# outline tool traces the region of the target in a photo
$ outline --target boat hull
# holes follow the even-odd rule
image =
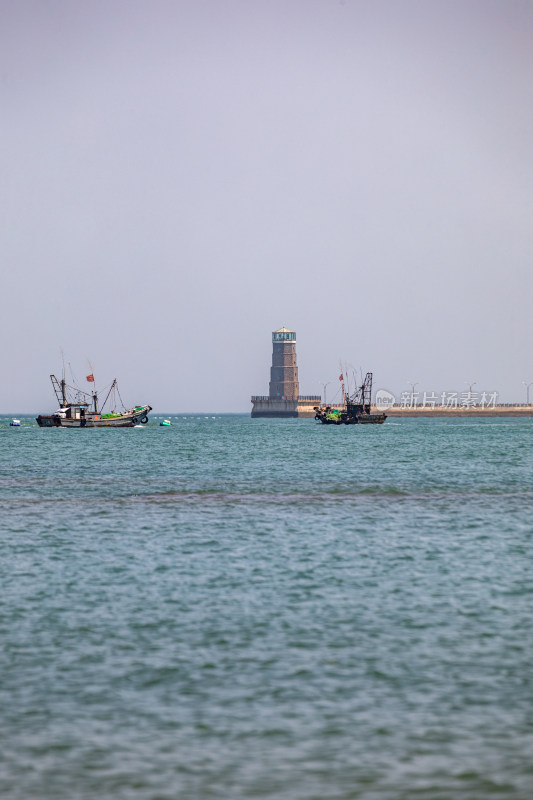
[[[41,427],[84,428],[118,428],[131,427],[148,422],[148,413],[151,409],[151,406],[135,407],[124,414],[116,416],[104,418],[97,414],[89,413],[84,416],[78,416],[74,418],[69,418],[59,414],[47,415],[40,415],[36,418],[37,424]]]
[[[383,424],[387,418],[387,415],[383,413],[371,413],[349,414],[342,412],[338,414],[333,414],[319,408],[316,408],[315,420],[324,424],[343,425],[366,424]]]
[[[356,424],[383,424],[387,418],[387,415],[383,413],[378,413],[374,414],[365,414],[361,415],[356,418]]]

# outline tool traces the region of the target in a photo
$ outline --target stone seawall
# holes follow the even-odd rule
[[[316,413],[314,409],[315,406],[320,405],[320,401],[315,400],[311,401],[304,401],[300,400],[298,404],[298,417],[309,418],[314,418]]]
[[[288,400],[264,398],[254,398],[252,400],[253,407],[251,413],[251,418],[307,418],[315,416],[314,406],[319,405],[321,401],[317,398],[309,399]]]
[[[409,408],[393,407],[385,411],[388,417],[410,417],[414,418],[421,417],[429,418],[436,417],[533,417],[533,405],[495,405],[497,406],[484,408],[478,407],[466,408],[462,407],[454,408],[429,407],[425,408],[421,407]]]

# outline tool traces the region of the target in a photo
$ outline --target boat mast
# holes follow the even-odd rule
[[[63,366],[62,372],[61,387],[62,398],[61,407],[66,407],[67,403],[66,398],[66,392],[65,369],[65,364],[64,353],[61,347],[62,364]]]
[[[117,382],[116,378],[115,378],[112,383],[108,393],[101,407],[101,411],[103,411],[104,407],[105,407],[111,393],[115,388],[117,386]]]

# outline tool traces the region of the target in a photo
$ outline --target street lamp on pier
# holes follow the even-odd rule
[[[526,389],[526,401],[528,406],[530,404],[529,399],[529,390],[530,388],[533,384],[533,382],[528,383],[525,381],[522,382]]]
[[[319,382],[323,387],[324,401],[324,405],[326,405],[326,388],[329,384],[330,382],[325,383],[321,382]]]
[[[407,381],[408,383],[411,387],[411,406],[412,408],[414,404],[414,400],[415,388],[419,382],[414,383],[410,381]]]

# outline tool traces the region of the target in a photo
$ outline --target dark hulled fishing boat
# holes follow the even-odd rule
[[[57,427],[72,428],[131,427],[148,422],[148,412],[152,410],[150,405],[142,405],[126,410],[120,396],[116,379],[112,383],[104,401],[100,406],[96,389],[91,393],[86,392],[77,387],[66,384],[64,377],[59,381],[55,375],[49,375],[59,404],[58,410],[49,415],[40,415],[35,419],[40,427]],[[117,394],[123,410],[117,411]],[[87,376],[87,382],[94,383],[93,374]],[[104,412],[109,400],[110,411]]]
[[[323,424],[382,424],[388,416],[384,413],[372,411],[371,401],[372,391],[372,373],[368,372],[363,383],[351,396],[344,391],[343,375],[341,374],[340,379],[342,383],[343,399],[343,404],[340,408],[326,405],[315,407],[315,419]]]

